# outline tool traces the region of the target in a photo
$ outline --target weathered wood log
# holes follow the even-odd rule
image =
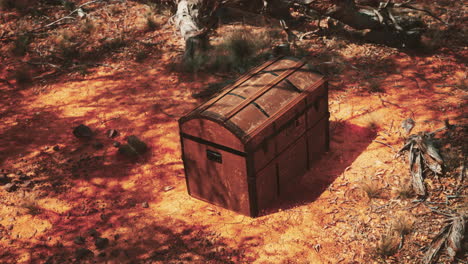
[[[446,241],[447,239],[449,229],[449,225],[446,225],[433,240],[428,249],[423,259],[423,263],[425,264],[429,264],[434,263],[440,250]]]
[[[177,12],[173,18],[174,23],[179,30],[181,35],[185,42],[185,58],[192,58],[197,50],[205,49],[208,45],[207,33],[209,29],[203,25],[202,20],[203,12],[206,11],[203,7],[208,3],[208,1],[200,0],[181,0],[178,4],[177,8]]]
[[[455,257],[458,251],[461,249],[462,245],[461,245],[464,237],[466,221],[465,222],[464,216],[458,216],[453,219],[452,223],[447,239],[447,250],[448,254],[452,259],[452,261]]]
[[[361,0],[356,4],[355,0],[325,0],[321,1],[305,0],[265,0],[261,1],[239,0],[222,1],[218,0],[179,0],[177,7],[177,11],[173,19],[180,32],[180,34],[186,43],[185,57],[192,57],[196,50],[206,48],[208,41],[207,34],[214,24],[207,25],[206,21],[211,19],[222,20],[229,20],[223,13],[224,7],[234,7],[254,13],[265,13],[269,16],[284,20],[290,25],[291,16],[290,7],[301,6],[304,17],[308,18],[325,16],[334,19],[351,29],[350,33],[364,38],[369,41],[381,43],[391,46],[404,47],[418,46],[424,25],[422,21],[398,12],[403,9],[410,9],[425,12],[424,9],[412,7],[406,3],[396,4],[391,1]],[[240,16],[239,22],[246,16]],[[310,16],[311,12],[317,15]],[[437,18],[431,13],[426,13]]]

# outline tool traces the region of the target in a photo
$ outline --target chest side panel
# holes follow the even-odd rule
[[[248,194],[246,161],[245,157],[237,154],[195,141],[191,139],[183,138],[183,157],[189,192],[194,197],[246,215],[250,214],[249,198]]]

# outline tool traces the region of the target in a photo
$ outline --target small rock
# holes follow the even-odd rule
[[[92,228],[88,230],[87,233],[88,235],[95,238],[99,236],[100,235],[98,231],[96,229]]]
[[[118,131],[114,129],[111,129],[107,131],[107,136],[110,138],[114,138],[118,136],[119,134],[119,132]]]
[[[273,54],[277,56],[280,55],[286,55],[290,53],[290,47],[288,43],[281,43],[273,48]]]
[[[166,192],[171,190],[175,188],[172,186],[166,186],[163,188],[163,192],[164,190]]]
[[[19,180],[22,181],[28,180],[31,178],[25,174],[19,174]]]
[[[73,133],[77,138],[88,139],[92,137],[93,135],[93,133],[91,129],[87,126],[83,124],[80,124],[80,125],[74,128]]]
[[[136,159],[138,157],[138,153],[130,146],[126,144],[124,145],[119,146],[118,152],[119,154],[124,156],[130,159]]]
[[[15,225],[9,225],[8,227],[7,225],[7,230],[13,230],[14,226]]]
[[[90,250],[86,248],[79,248],[75,250],[75,255],[78,260],[80,260],[89,257],[94,256],[94,253]]]
[[[105,222],[109,220],[110,218],[111,217],[107,214],[101,214],[100,216],[101,220]]]
[[[102,149],[104,147],[103,143],[99,142],[95,142],[93,145],[94,148],[97,149]]]
[[[408,135],[409,134],[415,125],[415,121],[413,119],[409,118],[405,119],[402,123],[401,126],[405,131]]]
[[[149,208],[149,206],[148,202],[143,202],[142,205],[143,208]]]
[[[22,186],[25,188],[33,188],[35,184],[33,181],[28,181],[30,180],[26,181],[25,181]]]
[[[6,175],[8,174],[3,173],[1,174],[0,175],[0,185],[2,185],[7,184],[11,182],[11,179]]]
[[[81,236],[77,236],[76,238],[75,236],[74,242],[75,244],[80,245],[84,244],[85,242],[85,238]]]
[[[118,240],[120,237],[120,235],[119,234],[115,234],[114,236],[114,240]]]
[[[60,149],[61,148],[57,145],[53,147],[54,152],[55,151],[59,151]]]
[[[96,248],[101,249],[102,249],[106,248],[109,244],[109,239],[105,238],[98,237],[95,242],[95,244]]]
[[[4,189],[8,192],[12,192],[16,191],[19,187],[16,183],[8,183],[10,184],[6,184],[4,187]]]
[[[128,145],[129,144],[138,154],[142,154],[146,152],[148,148],[146,143],[142,142],[137,136],[133,135],[132,135],[127,138]]]
[[[117,148],[121,145],[120,142],[116,141],[114,143],[113,141],[113,146]]]

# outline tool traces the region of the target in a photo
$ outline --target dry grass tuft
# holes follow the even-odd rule
[[[148,31],[154,31],[158,29],[159,27],[159,25],[154,18],[152,14],[153,13],[148,13],[146,19],[146,26]]]
[[[186,71],[196,72],[203,69],[203,70],[225,72],[235,71],[243,74],[250,67],[268,58],[270,49],[271,40],[268,33],[254,34],[246,30],[235,30],[224,37],[218,45],[207,54],[203,52],[196,52],[193,58],[189,58],[184,61],[184,67]]]
[[[40,206],[34,201],[32,200],[28,200],[22,204],[21,207],[26,209],[28,214],[33,215],[38,215],[42,213],[42,210]]]
[[[405,199],[410,198],[414,196],[414,192],[412,186],[410,182],[401,182],[396,191],[399,198]]]
[[[386,234],[382,235],[381,239],[377,244],[375,251],[377,255],[384,257],[393,255],[398,251],[398,247],[400,242],[400,238],[396,236],[389,234]]]
[[[361,189],[367,194],[370,199],[374,198],[378,198],[380,195],[380,190],[378,184],[370,178],[366,177],[364,178],[362,178],[358,185],[360,189]]]
[[[374,79],[370,79],[368,82],[368,89],[367,89],[369,93],[382,93],[386,91],[381,87],[381,86],[378,81]]]

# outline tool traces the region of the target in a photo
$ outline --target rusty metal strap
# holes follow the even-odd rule
[[[205,102],[205,107],[202,108],[200,112],[204,111],[210,107],[222,98],[227,94],[249,79],[254,76],[261,71],[265,69],[276,62],[282,58],[282,56],[281,56],[269,61],[268,61],[257,67],[257,68],[250,72],[240,77],[238,80],[231,84],[225,87],[223,92],[217,96],[206,103]]]
[[[263,113],[266,117],[270,117],[268,113],[259,105],[255,102],[252,102],[253,105]],[[231,92],[226,95],[232,95],[240,98],[244,100],[247,98],[245,97]]]
[[[261,96],[273,87],[293,73],[303,66],[306,62],[305,60],[301,60],[294,65],[288,70],[284,72],[274,79],[269,83],[262,88],[258,90],[237,106],[227,113],[225,118],[224,121],[228,120],[243,109]]]

